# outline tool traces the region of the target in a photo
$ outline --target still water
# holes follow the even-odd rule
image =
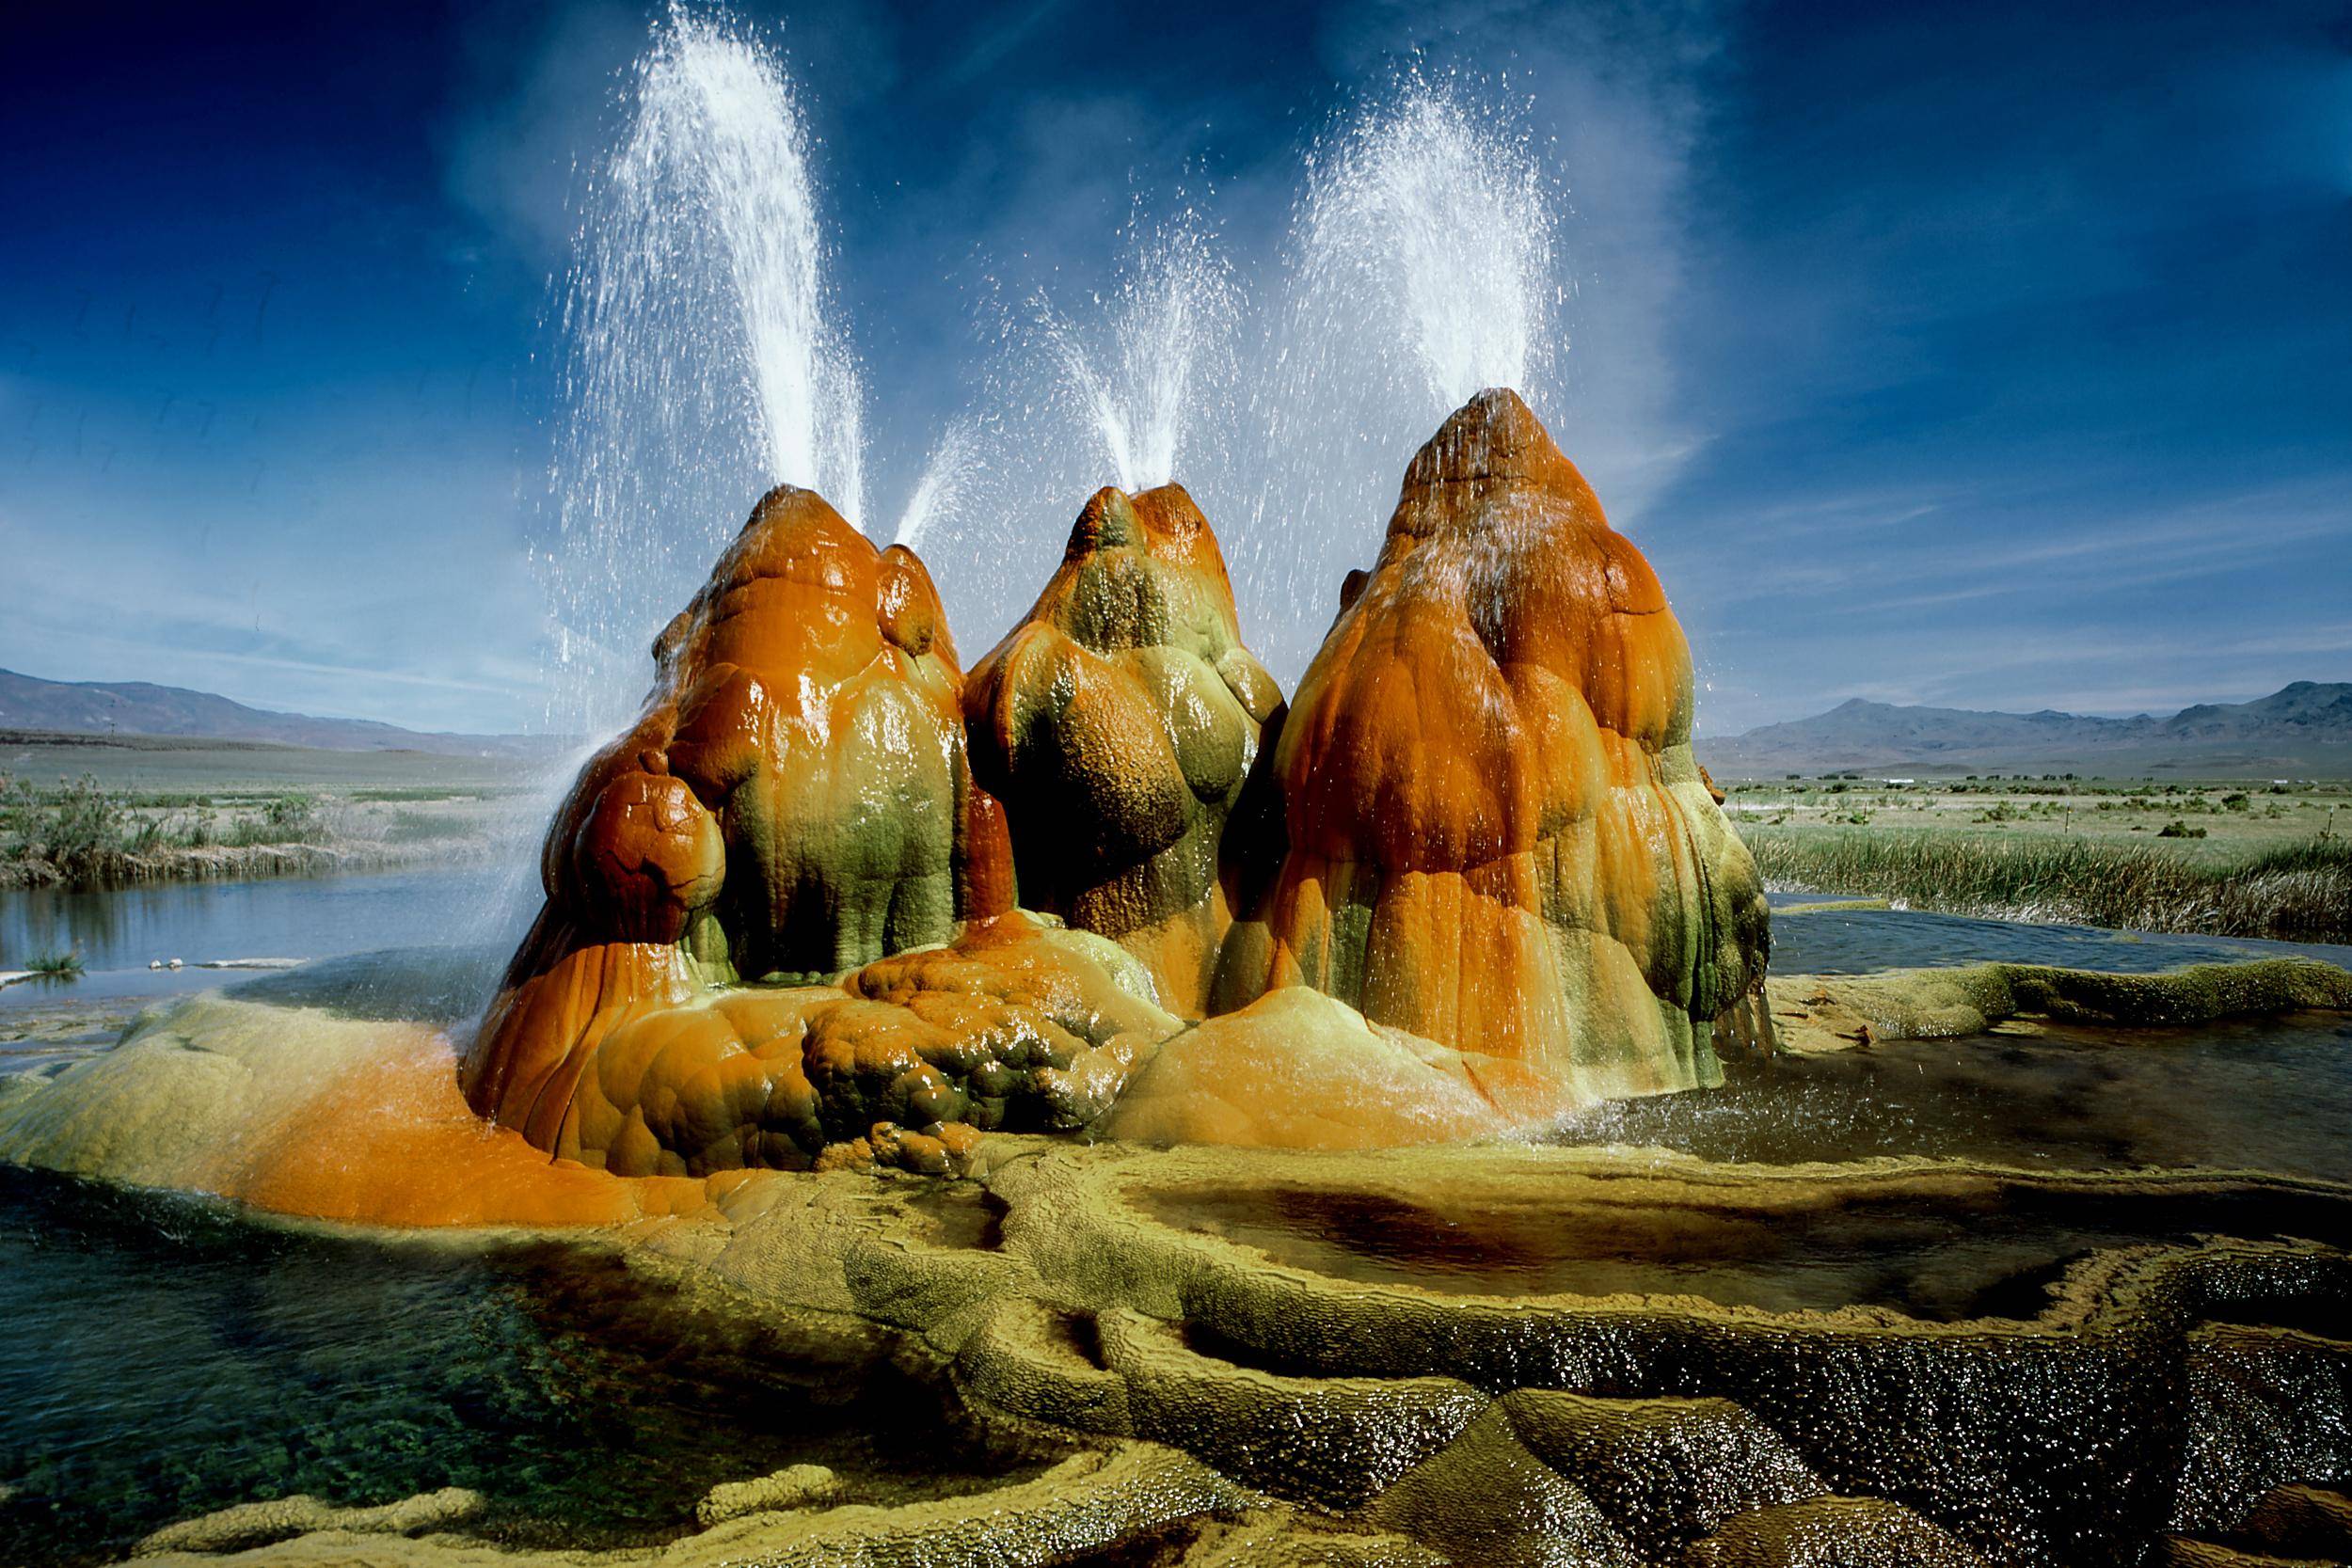
[[[1903,1155],[1985,1163],[2026,1170],[2241,1169],[2352,1183],[2352,1018],[2316,1013],[2272,1019],[2225,1020],[2172,1031],[2037,1025],[2033,1034],[2003,1033],[1947,1039],[1892,1041],[1826,1055],[1725,1061],[1726,1083],[1720,1090],[1601,1103],[1559,1125],[1545,1142],[1665,1148],[1715,1162],[1785,1164]]]
[[[162,997],[235,982],[238,973],[199,967],[219,960],[323,958],[395,949],[450,948],[470,981],[514,949],[536,911],[537,890],[528,876],[505,867],[467,866],[332,878],[162,885],[112,892],[0,891],[0,970],[17,969],[40,953],[80,952],[87,973],[73,983],[24,982],[0,989],[0,1009],[87,1000]],[[2257,957],[2307,955],[2352,968],[2352,947],[2033,926],[1912,911],[1822,911],[1782,918],[1774,926],[1772,968],[1777,974],[1857,973],[1884,968],[2008,960],[2130,972]],[[149,969],[151,960],[183,959],[180,971]],[[1810,895],[1775,896],[1777,904],[1819,901]]]
[[[2312,957],[2352,970],[2352,946],[2166,933],[2143,933],[2059,925],[2026,924],[1912,911],[1823,911],[1774,919],[1770,970],[1776,974],[1856,974],[1892,968],[1946,967],[1993,961],[2032,963],[2124,973],[2148,973],[2191,963],[2239,961],[2249,958]],[[1825,902],[1820,894],[1770,895],[1775,907]]]
[[[660,1541],[691,1529],[694,1504],[711,1486],[808,1462],[834,1467],[853,1496],[886,1501],[971,1489],[1025,1465],[966,1429],[950,1396],[889,1356],[890,1341],[871,1331],[706,1321],[607,1259],[568,1248],[354,1239],[255,1228],[203,1199],[115,1191],[0,1166],[0,1560],[31,1568],[108,1560],[160,1525],[243,1501],[308,1493],[340,1504],[377,1504],[452,1485],[480,1490],[490,1511],[466,1528],[501,1543],[616,1545]]]
[[[536,889],[504,869],[469,866],[313,879],[278,879],[245,882],[162,884],[94,894],[26,889],[0,892],[0,970],[18,969],[39,954],[79,952],[87,973],[70,985],[35,981],[0,988],[0,1007],[55,1005],[57,1001],[167,996],[233,982],[238,973],[202,968],[205,963],[262,958],[308,959],[389,948],[452,946],[512,950],[535,912]],[[151,961],[182,958],[182,970],[150,970]]]
[[[1955,1176],[1879,1192],[1836,1192],[1744,1208],[1720,1197],[1702,1203],[1619,1196],[1515,1201],[1512,1194],[1411,1196],[1298,1186],[1220,1186],[1147,1194],[1141,1207],[1161,1223],[1238,1243],[1281,1264],[1342,1278],[1453,1293],[1504,1296],[1692,1295],[1720,1304],[1782,1312],[1876,1306],[1925,1322],[2037,1316],[2066,1269],[2096,1249],[2189,1242],[2206,1235],[2309,1238],[2340,1247],[2352,1242],[2352,1200],[2245,1184],[2192,1193],[2083,1190]]]

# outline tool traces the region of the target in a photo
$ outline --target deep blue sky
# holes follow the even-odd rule
[[[874,493],[888,506],[982,372],[990,291],[1093,274],[1133,202],[1205,190],[1245,277],[1277,251],[1307,141],[1409,52],[1508,84],[1572,202],[1561,237],[1575,290],[1560,404],[1539,410],[1660,570],[1700,657],[1703,732],[1803,715],[1851,695],[1976,706],[2122,712],[2256,696],[2293,678],[2352,678],[2352,12],[2343,5],[1563,5],[882,6],[744,6],[781,42],[808,98],[849,329],[867,372]],[[549,275],[563,265],[572,175],[610,136],[615,75],[642,44],[650,12],[629,5],[17,8],[0,40],[0,665],[61,679],[159,679],[271,705],[442,728],[515,728],[537,717],[548,623],[523,552],[548,461]],[[958,626],[974,654],[1002,628]]]

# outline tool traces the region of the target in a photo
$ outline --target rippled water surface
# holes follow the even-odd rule
[[[1143,1207],[1166,1224],[1231,1240],[1283,1263],[1343,1278],[1477,1295],[1694,1295],[1719,1304],[1784,1311],[1868,1305],[1928,1321],[2036,1316],[2067,1266],[2095,1250],[2158,1243],[2185,1243],[2206,1235],[2352,1242],[2352,1200],[2224,1183],[2198,1193],[2045,1188],[2027,1182],[1952,1176],[1872,1187],[1731,1196],[1663,1184],[1640,1193],[1597,1190],[1384,1193],[1282,1185],[1192,1188],[1149,1194]]]
[[[966,1432],[945,1391],[896,1368],[881,1337],[777,1323],[755,1332],[696,1316],[612,1262],[553,1246],[485,1248],[427,1240],[388,1243],[257,1229],[197,1199],[119,1194],[0,1167],[0,1560],[27,1568],[107,1559],[160,1525],[235,1503],[307,1492],[342,1504],[376,1504],[454,1484],[484,1492],[492,1511],[471,1528],[502,1543],[628,1544],[682,1534],[707,1488],[807,1461],[831,1465],[876,1501],[964,1489],[1019,1467]]]
[[[2032,1033],[2000,1033],[1944,1040],[1896,1041],[1828,1055],[1726,1063],[1727,1083],[1720,1089],[1606,1103],[1559,1126],[1549,1142],[1662,1147],[1714,1161],[1785,1164],[1906,1155],[1969,1160],[2031,1169],[2238,1168],[2352,1182],[2352,1019],[2330,1013],[2223,1022],[2169,1031],[2034,1025]]]

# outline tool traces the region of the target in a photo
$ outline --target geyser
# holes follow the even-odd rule
[[[1126,1138],[1366,1147],[1486,1136],[1547,1121],[1595,1100],[1715,1083],[1717,1036],[1760,1037],[1767,912],[1754,869],[1690,755],[1690,654],[1653,575],[1517,394],[1494,389],[1467,403],[1413,459],[1379,560],[1357,575],[1293,709],[1248,650],[1210,521],[1180,486],[1100,490],[1082,509],[1060,566],[1023,622],[965,677],[927,570],[904,545],[878,551],[811,491],[774,490],[655,648],[658,684],[640,721],[588,766],[548,832],[546,904],[463,1068],[471,1102],[550,1150],[632,1176],[875,1161],[948,1170],[987,1129],[1100,1129]],[[1138,1071],[1137,1101],[1104,1120]]]
[[[972,670],[964,693],[973,765],[983,785],[1006,802],[1023,897],[1030,905],[1117,940],[1151,969],[1168,1007],[1189,1018],[1200,1016],[1232,910],[1218,850],[1257,754],[1262,728],[1280,711],[1279,686],[1243,644],[1232,589],[1214,532],[1187,492],[1172,483],[1135,494],[1106,487],[1089,500],[1074,525],[1062,563],[1021,625]]]
[[[1448,91],[1415,81],[1392,103],[1368,111],[1314,158],[1297,228],[1297,307],[1323,330],[1314,334],[1333,356],[1371,351],[1388,359],[1379,393],[1422,398],[1431,414],[1461,404],[1485,386],[1527,387],[1552,347],[1551,317],[1559,285],[1553,275],[1552,213],[1546,182],[1529,149]],[[1387,324],[1386,332],[1360,331],[1368,321]]]
[[[1446,83],[1415,78],[1363,104],[1311,151],[1286,245],[1281,286],[1269,325],[1273,347],[1250,403],[1254,445],[1246,480],[1230,499],[1206,483],[1200,493],[1243,519],[1233,550],[1237,578],[1269,603],[1327,603],[1328,585],[1359,562],[1367,523],[1388,511],[1390,479],[1445,416],[1485,387],[1515,387],[1541,404],[1556,405],[1552,368],[1561,345],[1556,312],[1565,290],[1555,240],[1557,192],[1520,127]],[[1323,624],[1317,616],[1288,616],[1261,630],[1262,653],[1285,679],[1304,667]]]
[[[1240,302],[1232,279],[1209,241],[1186,215],[1152,230],[1131,231],[1112,293],[1092,298],[1097,310],[1089,331],[1040,294],[1034,309],[1057,402],[1065,404],[1075,426],[1094,437],[1118,486],[1135,493],[1177,479],[1180,460],[1221,410],[1232,377]]]
[[[784,485],[765,497],[702,591],[656,642],[657,685],[639,721],[585,768],[550,829],[542,865],[547,902],[465,1067],[466,1090],[477,1107],[550,1145],[565,1122],[574,1088],[603,1035],[636,1007],[691,995],[700,984],[774,974],[822,976],[952,934],[970,795],[960,705],[961,674],[935,593],[918,559],[899,546],[880,552],[815,493]]]
[[[1606,523],[1597,499],[1518,394],[1498,388],[1471,398],[1415,456],[1373,569],[1349,577],[1339,616],[1299,687],[1265,775],[1280,804],[1264,815],[1272,842],[1246,847],[1241,863],[1275,869],[1227,942],[1215,1001],[1228,1008],[1285,986],[1307,984],[1347,1002],[1375,1022],[1524,1066],[1540,1100],[1638,1094],[1718,1082],[1710,1038],[1723,1023],[1750,1037],[1770,1026],[1761,1001],[1768,919],[1760,880],[1690,752],[1693,681],[1688,645],[1647,562]]]
[[[735,515],[744,498],[783,482],[822,492],[852,525],[861,520],[864,497],[863,395],[857,367],[834,321],[805,124],[789,81],[772,54],[729,24],[679,10],[660,21],[631,85],[628,128],[611,155],[592,172],[563,302],[564,412],[551,481],[555,533],[541,560],[562,636],[557,727],[600,731],[622,720],[613,699],[636,688],[629,663],[722,543],[708,521]]]

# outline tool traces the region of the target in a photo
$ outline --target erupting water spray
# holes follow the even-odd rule
[[[969,418],[953,420],[932,447],[899,519],[893,541],[922,554],[926,537],[935,524],[959,514],[972,484],[979,456],[978,425]]]
[[[804,121],[791,84],[772,52],[726,21],[675,10],[659,22],[633,75],[626,133],[589,181],[562,307],[564,412],[551,482],[556,538],[542,557],[560,635],[550,715],[552,727],[596,734],[636,704],[651,638],[740,522],[752,499],[777,482],[816,488],[854,524],[863,511],[863,394],[857,367],[834,319]]]
[[[1038,295],[1035,319],[1077,423],[1092,429],[1119,487],[1134,492],[1174,480],[1188,439],[1200,437],[1232,379],[1240,300],[1231,272],[1186,212],[1182,220],[1149,233],[1132,230],[1112,295],[1093,294],[1094,315],[1083,325]]]
[[[1336,348],[1378,351],[1400,340],[1410,359],[1394,361],[1383,379],[1407,399],[1421,390],[1421,426],[1442,418],[1486,386],[1525,387],[1549,357],[1558,288],[1553,276],[1553,217],[1543,172],[1524,141],[1450,93],[1416,82],[1395,103],[1364,116],[1310,163],[1310,186],[1299,214],[1297,298],[1330,329],[1321,340]],[[1365,317],[1391,325],[1390,334],[1369,329]]]
[[[1394,498],[1394,477],[1409,455],[1450,413],[1484,387],[1515,387],[1541,407],[1548,399],[1558,343],[1557,189],[1528,137],[1508,114],[1450,84],[1415,79],[1364,107],[1309,153],[1306,187],[1294,214],[1284,290],[1273,325],[1274,348],[1250,406],[1263,444],[1251,455],[1246,515],[1236,517],[1228,542],[1245,604],[1312,608],[1249,629],[1277,675],[1295,681],[1327,622],[1331,594],[1348,568],[1366,564]]]
[[[950,429],[924,470],[898,539],[919,545],[958,630],[978,650],[1023,613],[1059,561],[1071,520],[1087,498],[1107,483],[1134,492],[1176,480],[1213,491],[1235,475],[1232,435],[1241,406],[1238,341],[1245,309],[1241,290],[1196,209],[1186,206],[1163,222],[1134,218],[1105,261],[1108,282],[1092,292],[1023,293],[998,285],[995,344],[971,415]],[[1211,509],[1239,502],[1211,493],[1201,498]]]

